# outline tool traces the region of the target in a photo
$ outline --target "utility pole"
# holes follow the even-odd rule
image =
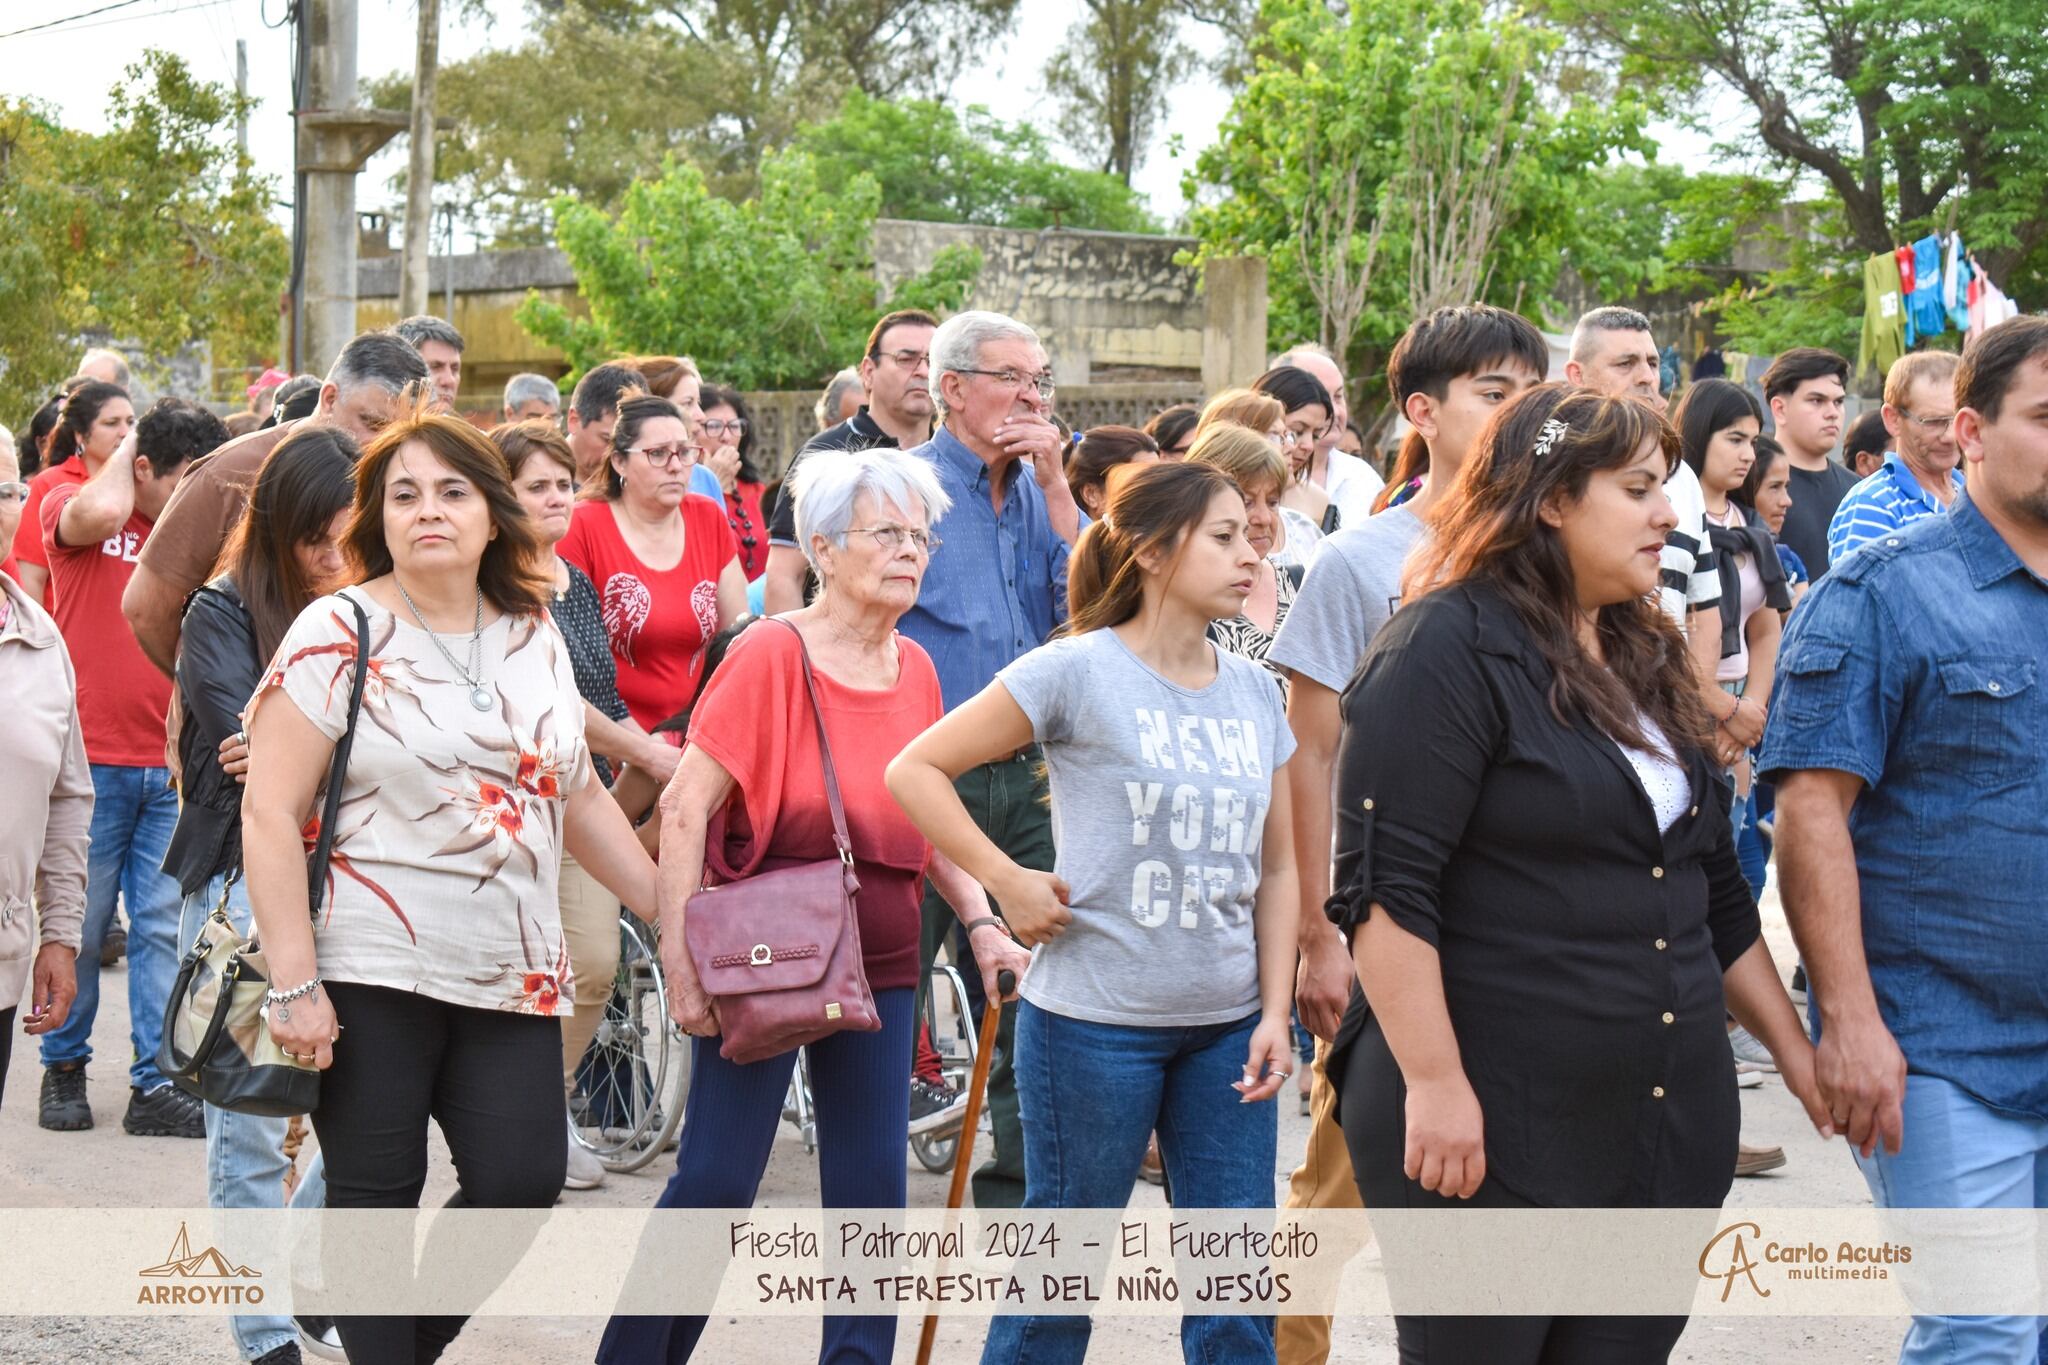
[[[236,39],[236,91],[238,102],[236,125],[238,151],[244,161],[248,156],[248,124],[246,103],[248,74],[246,44],[245,40]]]
[[[324,373],[356,330],[357,215],[355,205],[355,178],[370,156],[407,125],[406,114],[357,107],[357,0],[299,0],[299,21],[303,26],[303,86],[296,110],[295,170],[301,187],[294,205],[303,254],[297,301],[300,324],[295,332],[294,370]]]
[[[408,178],[400,277],[399,314],[403,317],[426,312],[429,306],[429,262],[433,231],[432,214],[435,155],[435,93],[438,57],[439,0],[418,0],[418,24],[415,75],[412,94]]]

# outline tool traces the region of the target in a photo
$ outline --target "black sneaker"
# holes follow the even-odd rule
[[[1791,978],[1789,994],[1794,1003],[1802,1008],[1806,1007],[1808,986],[1806,974],[1802,963],[1797,963]]]
[[[40,1093],[39,1124],[42,1128],[57,1131],[80,1131],[92,1129],[94,1122],[87,1098],[85,1063],[46,1067]]]
[[[332,1317],[309,1315],[296,1315],[293,1320],[300,1335],[300,1344],[306,1352],[325,1360],[346,1361],[347,1357]]]
[[[127,941],[127,932],[117,921],[105,935],[100,953],[99,964],[102,969],[111,968],[117,964],[125,952]]]
[[[303,1357],[298,1342],[287,1342],[256,1358],[252,1365],[303,1365]]]
[[[131,1087],[131,1098],[122,1122],[125,1133],[138,1136],[161,1136],[204,1139],[203,1102],[166,1083],[145,1094],[139,1088]]]
[[[943,1135],[960,1127],[967,1104],[966,1096],[943,1085],[914,1079],[911,1083],[909,1133],[913,1135],[934,1134]]]

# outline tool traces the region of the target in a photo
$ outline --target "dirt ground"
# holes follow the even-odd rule
[[[192,1207],[206,1204],[202,1142],[127,1137],[118,1124],[126,1096],[127,1017],[124,965],[109,973],[96,1026],[90,1093],[98,1126],[88,1133],[47,1133],[34,1123],[39,1074],[32,1040],[16,1038],[6,1104],[0,1108],[0,1207]],[[197,1318],[0,1318],[0,1365],[158,1365],[166,1361],[231,1364],[237,1356],[223,1321]],[[1903,1318],[1761,1318],[1694,1320],[1672,1358],[1688,1365],[1858,1365],[1896,1360]],[[1825,1144],[1807,1126],[1796,1102],[1772,1076],[1762,1088],[1743,1091],[1745,1140],[1785,1146],[1787,1167],[1739,1184],[1733,1199],[1755,1207],[1855,1207],[1870,1203],[1863,1183],[1841,1143]],[[596,1319],[493,1318],[476,1320],[442,1358],[450,1365],[588,1361],[603,1325]],[[731,1319],[711,1324],[700,1358],[737,1365],[791,1365],[814,1357],[812,1328],[794,1336],[790,1319]],[[1096,1325],[1091,1359],[1127,1365],[1166,1365],[1181,1358],[1171,1320],[1106,1318]],[[786,1124],[761,1187],[761,1206],[798,1207],[817,1200],[817,1167]],[[1336,1322],[1331,1362],[1393,1362],[1392,1319],[1354,1316]],[[565,1196],[595,1206],[650,1207],[672,1166],[661,1159],[637,1174],[612,1177],[601,1190]],[[943,1317],[934,1359],[945,1362],[976,1361],[987,1320]],[[1305,1140],[1307,1122],[1290,1102],[1282,1107],[1275,1181],[1281,1195]],[[912,1205],[938,1208],[944,1203],[945,1183],[916,1164],[906,1150]],[[453,1191],[453,1175],[437,1135],[425,1206],[437,1206]],[[1790,964],[1793,954],[1773,895],[1766,895],[1765,924],[1779,963]],[[918,1321],[912,1318],[898,1332],[896,1361],[914,1360]],[[1160,1203],[1159,1191],[1141,1184],[1133,1206]]]

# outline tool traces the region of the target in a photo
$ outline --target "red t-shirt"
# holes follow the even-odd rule
[[[172,683],[143,653],[121,611],[121,600],[153,521],[134,512],[122,530],[106,540],[74,548],[57,544],[57,525],[64,507],[78,494],[80,483],[60,481],[48,491],[39,508],[41,539],[50,567],[54,617],[73,658],[77,661],[77,703],[87,760],[92,764],[131,767],[159,767],[165,764],[165,728]]]
[[[722,507],[704,496],[686,495],[679,510],[685,525],[685,548],[679,564],[665,571],[650,570],[638,558],[619,532],[612,503],[601,500],[584,501],[576,506],[569,531],[557,547],[561,556],[588,575],[596,588],[616,665],[618,691],[635,721],[648,731],[687,707],[695,694],[706,646],[718,631],[717,585],[720,574],[738,551]]]
[[[725,810],[724,862],[734,872],[749,873],[832,858],[836,853],[812,706],[803,679],[799,638],[781,624],[763,623],[747,629],[732,646],[693,712],[688,742],[717,760],[735,780],[736,789]],[[935,668],[921,646],[898,634],[899,674],[895,687],[875,691],[851,688],[814,671],[860,881],[856,909],[865,969],[872,989],[914,987],[920,970],[921,881],[931,847],[885,787],[885,767],[909,742],[943,715],[943,704]]]
[[[49,561],[44,548],[40,507],[50,489],[59,484],[82,485],[88,477],[81,459],[73,456],[58,464],[40,471],[29,479],[29,491],[15,535],[11,559],[17,563],[25,563],[48,569]],[[47,610],[54,609],[54,581],[44,589],[42,604]]]

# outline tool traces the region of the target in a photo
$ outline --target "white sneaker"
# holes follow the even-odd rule
[[[1738,1072],[1762,1071],[1775,1073],[1778,1069],[1775,1060],[1767,1049],[1744,1028],[1738,1025],[1729,1031],[1729,1041]]]
[[[587,1190],[597,1188],[605,1182],[606,1170],[599,1158],[580,1144],[576,1139],[572,1126],[568,1141],[565,1187],[571,1190]]]
[[[1743,1070],[1738,1063],[1735,1075],[1736,1083],[1739,1088],[1754,1088],[1762,1085],[1764,1080],[1764,1073],[1759,1070]]]

